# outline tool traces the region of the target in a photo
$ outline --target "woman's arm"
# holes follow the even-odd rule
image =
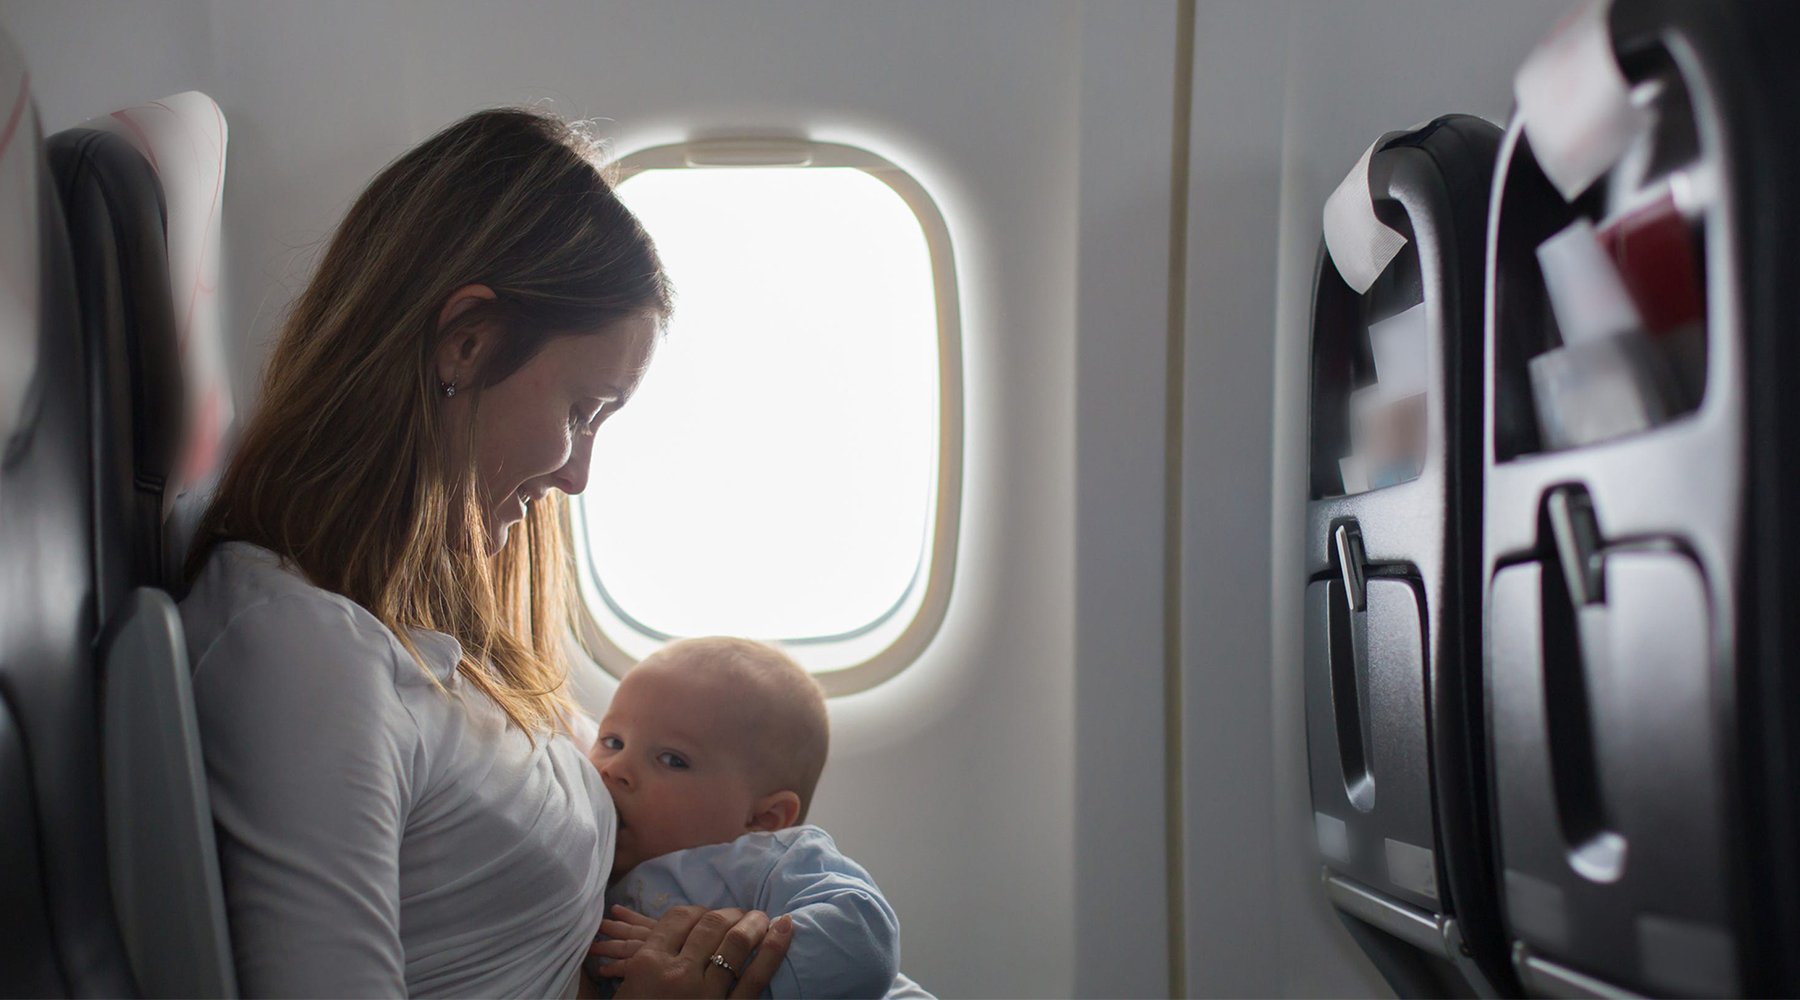
[[[292,595],[242,611],[196,663],[194,693],[213,806],[235,962],[243,995],[402,996],[406,991],[399,923],[399,852],[413,777],[417,728],[393,689],[393,641],[368,631],[331,602]]]

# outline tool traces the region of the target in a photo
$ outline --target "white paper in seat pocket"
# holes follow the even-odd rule
[[[1331,260],[1346,284],[1359,294],[1364,294],[1408,241],[1406,237],[1376,217],[1369,187],[1369,162],[1376,149],[1398,133],[1385,133],[1362,152],[1356,164],[1327,199],[1323,212],[1323,234]]]
[[[1514,78],[1514,94],[1531,150],[1545,175],[1567,201],[1575,198],[1618,161],[1632,140],[1649,122],[1649,112],[1632,104],[1629,82],[1620,68],[1613,49],[1609,18],[1610,0],[1590,0],[1559,22],[1528,56]]]
[[[1372,356],[1378,381],[1390,395],[1398,397],[1426,390],[1428,378],[1428,330],[1425,303],[1420,303],[1400,313],[1370,324],[1369,329]]]
[[[1644,329],[1644,322],[1610,254],[1601,243],[1595,228],[1585,219],[1579,219],[1537,246],[1536,254],[1556,321],[1565,343],[1576,343]]]

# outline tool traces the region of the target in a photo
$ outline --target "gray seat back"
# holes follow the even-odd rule
[[[80,338],[61,207],[47,170],[23,61],[11,41],[0,32],[0,205],[0,238],[6,308],[0,315],[0,369],[6,389],[0,396],[0,651],[0,853],[0,990],[21,996],[128,995],[134,989],[113,919],[103,836],[98,693],[92,646],[98,627],[94,578],[88,363]]]

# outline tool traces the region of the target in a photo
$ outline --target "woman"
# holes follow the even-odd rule
[[[594,431],[636,390],[671,304],[653,243],[599,175],[590,144],[561,122],[523,110],[472,114],[385,168],[351,208],[285,326],[267,369],[260,405],[197,533],[183,608],[240,986],[247,995],[551,995],[568,991],[599,923],[616,822],[610,799],[570,734],[578,718],[567,698],[562,648],[568,629],[569,563],[558,497],[585,488]],[[620,995],[759,995],[785,950],[790,931],[757,914],[682,912],[661,921],[620,985]]]

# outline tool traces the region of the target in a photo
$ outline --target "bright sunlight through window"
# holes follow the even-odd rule
[[[781,641],[833,690],[861,690],[899,670],[892,646],[913,632],[909,661],[940,618],[953,551],[959,471],[960,403],[954,309],[947,244],[935,256],[931,236],[943,227],[919,189],[889,183],[895,169],[859,150],[802,143],[812,165],[691,167],[692,151],[666,167],[625,160],[618,193],[653,236],[676,288],[676,313],[637,395],[597,436],[590,486],[573,507],[585,593],[606,665],[618,670],[671,638],[725,633]]]

